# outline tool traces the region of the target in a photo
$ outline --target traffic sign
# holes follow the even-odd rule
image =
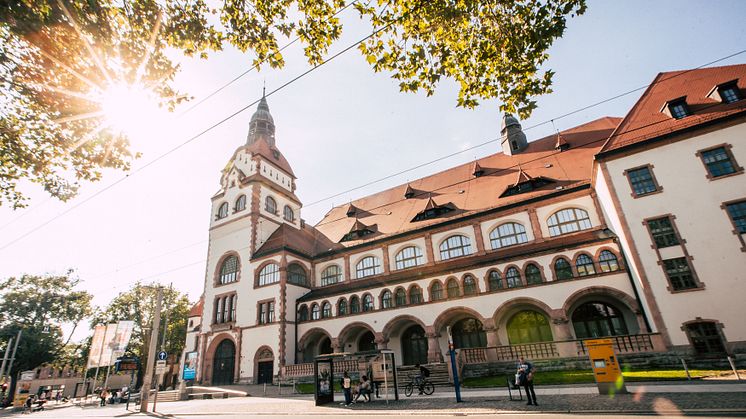
[[[157,375],[161,375],[165,373],[166,367],[166,361],[164,360],[158,360],[157,362],[156,360],[156,365],[155,374]]]
[[[158,360],[164,361],[166,360],[168,355],[167,352],[163,351],[159,351],[161,352],[158,352],[157,357]]]

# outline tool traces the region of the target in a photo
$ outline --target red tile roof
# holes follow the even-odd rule
[[[204,302],[203,298],[200,298],[200,299],[190,310],[188,317],[199,317],[202,315],[203,311]]]
[[[281,169],[294,178],[295,176],[290,165],[286,159],[276,147],[269,145],[263,137],[259,137],[254,143],[243,147],[253,154],[257,154],[263,156],[268,161]]]
[[[746,110],[746,99],[729,104],[722,103],[707,96],[715,86],[737,79],[742,99],[746,90],[746,64],[659,73],[634,106],[619,125],[601,150],[601,154],[628,147],[701,124],[734,115]],[[692,115],[679,119],[675,119],[660,111],[666,102],[683,96],[687,97],[686,101]]]
[[[329,251],[343,248],[342,245],[332,242],[325,236],[311,226],[305,225],[300,229],[294,227],[284,222],[278,229],[273,232],[264,244],[252,254],[252,259],[257,259],[284,250],[303,256],[310,258],[318,254],[324,253]]]
[[[474,177],[474,163],[463,164],[433,175],[371,195],[332,209],[314,228],[332,244],[337,244],[358,220],[367,225],[377,225],[377,234],[366,236],[358,240],[346,241],[341,244],[348,247],[371,240],[416,229],[466,214],[508,205],[556,192],[555,188],[559,186],[568,188],[590,183],[592,171],[593,158],[619,122],[620,118],[605,117],[562,132],[561,136],[571,146],[567,151],[559,152],[554,148],[558,138],[556,134],[529,143],[527,149],[514,156],[498,153],[479,159],[478,164],[485,172],[483,176]],[[525,193],[499,198],[500,194],[509,186],[513,186],[519,177],[544,177],[557,181],[550,185]],[[451,203],[455,209],[441,217],[413,222],[414,217],[425,208],[431,197],[438,204]],[[348,217],[346,213],[351,203],[359,210],[356,218]],[[416,195],[410,199],[404,198],[404,192],[412,189]]]

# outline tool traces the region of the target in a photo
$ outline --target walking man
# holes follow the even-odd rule
[[[535,369],[532,363],[525,360],[523,356],[520,356],[518,362],[518,369],[519,383],[524,387],[527,399],[528,399],[527,405],[533,405],[538,406],[535,393],[533,380],[534,380]]]
[[[342,378],[341,382],[345,400],[344,405],[348,406],[352,403],[351,385],[351,380],[349,376],[347,371],[345,371]]]

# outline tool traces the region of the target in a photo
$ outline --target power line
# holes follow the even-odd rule
[[[138,173],[188,144],[247,110],[257,104],[262,99],[258,99],[241,108],[236,111],[162,154],[144,165],[90,196],[84,200],[70,207],[61,213],[26,232],[0,247],[0,252],[22,239],[44,227],[82,205],[93,199],[122,182],[131,176]],[[316,65],[303,72],[265,95],[270,96],[276,93],[347,52],[368,39],[391,26],[396,21],[393,21],[377,29],[368,35],[338,52]]]
[[[746,49],[693,68],[682,71],[640,87],[625,92],[580,108],[553,118],[525,128],[524,132],[554,121],[623,97],[633,93],[697,70],[739,55],[745,53]],[[345,194],[380,182],[397,176],[429,165],[500,140],[500,138],[494,138],[471,147],[434,159],[366,183],[362,185],[329,196],[312,202],[303,207],[308,207]],[[180,248],[145,260],[128,265],[121,269],[125,269],[184,249]],[[611,137],[658,124],[665,121],[661,121],[623,132],[614,133]],[[471,178],[435,189],[439,190],[455,186],[472,180]],[[548,158],[560,153],[556,152],[540,158],[522,162],[523,165],[541,159]],[[375,210],[402,200],[395,201],[373,208],[366,208],[366,210]],[[514,169],[517,165],[502,169],[498,169],[486,174],[495,174],[501,170]],[[333,219],[317,225],[322,225],[338,221],[345,218]],[[604,138],[580,146],[589,145],[601,141],[605,141],[609,138]],[[120,269],[99,276],[105,276],[119,271]],[[202,241],[186,247],[190,247],[207,241]]]

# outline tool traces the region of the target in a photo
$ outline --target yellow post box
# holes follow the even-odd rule
[[[617,358],[614,352],[612,339],[595,339],[593,340],[585,340],[584,343],[587,349],[593,372],[600,394],[614,394],[627,393],[624,383],[620,366]]]

